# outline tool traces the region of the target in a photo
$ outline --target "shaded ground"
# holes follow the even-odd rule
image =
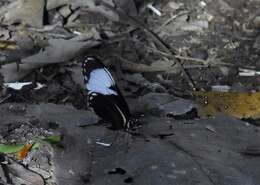
[[[175,121],[169,118],[161,118],[148,116],[144,119],[144,123],[140,136],[130,136],[124,132],[120,132],[118,137],[110,148],[96,144],[95,142],[100,140],[105,143],[109,143],[114,140],[115,133],[101,126],[90,126],[86,128],[79,127],[80,124],[90,124],[97,120],[93,113],[85,111],[78,111],[71,107],[51,104],[41,104],[39,105],[26,105],[25,112],[18,115],[12,112],[8,115],[12,116],[13,123],[19,123],[13,131],[8,131],[10,137],[15,136],[21,126],[36,119],[41,120],[38,126],[33,126],[29,128],[23,127],[24,132],[27,133],[27,139],[29,134],[28,129],[31,133],[39,129],[40,125],[50,132],[59,132],[63,134],[64,138],[61,146],[56,146],[51,150],[47,151],[42,148],[31,155],[38,157],[36,161],[30,161],[28,166],[38,173],[41,173],[40,169],[50,176],[47,180],[49,183],[54,180],[60,184],[128,184],[221,184],[238,185],[253,184],[257,185],[259,181],[259,158],[254,156],[253,153],[259,146],[259,128],[238,120],[221,115],[213,119],[205,120],[187,121]],[[55,122],[60,126],[56,129],[52,129],[47,126],[49,122]],[[1,112],[11,106],[1,105]],[[45,157],[48,158],[48,166],[46,163]],[[26,168],[23,173],[29,173]],[[40,158],[37,152],[41,152]],[[61,111],[64,116],[60,115]],[[33,168],[36,164],[37,168]]]
[[[199,90],[215,90],[213,86],[222,85],[218,90],[225,87],[234,92],[259,91],[259,54],[260,44],[259,34],[260,20],[259,11],[260,3],[256,0],[249,1],[237,0],[208,0],[152,1],[154,7],[161,11],[162,16],[157,15],[147,8],[147,1],[106,1],[110,5],[83,0],[37,1],[9,0],[1,2],[0,15],[1,19],[0,34],[1,89],[0,112],[0,144],[27,143],[36,139],[62,134],[63,138],[61,143],[54,145],[47,143],[42,144],[39,149],[30,151],[23,161],[18,161],[14,155],[0,155],[0,183],[35,185],[47,184],[76,185],[86,184],[105,185],[129,184],[146,185],[168,184],[193,185],[259,185],[260,154],[259,128],[246,122],[220,114],[214,118],[204,119],[196,117],[196,107],[191,96],[192,88]],[[117,133],[106,128],[106,124],[97,124],[99,119],[87,107],[81,72],[80,58],[86,54],[97,55],[115,74],[133,113],[142,113],[142,127],[135,134],[131,135],[123,131]],[[33,82],[20,90],[9,89],[4,82]]]

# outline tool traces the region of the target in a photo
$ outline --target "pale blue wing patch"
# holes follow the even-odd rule
[[[117,94],[119,93],[109,88],[116,85],[112,76],[106,68],[99,68],[94,70],[90,73],[88,81],[86,84],[86,88],[89,92],[89,94],[93,92],[99,93],[105,95],[119,95]]]

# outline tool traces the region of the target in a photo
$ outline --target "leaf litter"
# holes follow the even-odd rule
[[[197,111],[200,118],[216,117],[220,113],[241,119],[259,119],[259,79],[258,74],[259,48],[258,24],[259,16],[257,16],[258,8],[256,1],[250,1],[243,4],[239,1],[184,1],[180,2],[174,1],[98,1],[66,0],[52,1],[11,0],[1,2],[0,13],[2,25],[0,31],[1,93],[1,104],[5,105],[9,103],[28,103],[29,105],[40,102],[53,103],[58,106],[67,105],[74,105],[79,111],[86,108],[79,58],[88,54],[98,55],[110,69],[115,72],[124,93],[131,104],[131,111],[141,113],[146,120],[150,115],[162,119],[166,118],[170,129],[178,122],[188,119],[197,120]],[[27,182],[15,182],[15,184],[37,184],[30,176],[38,180],[38,184],[42,184],[42,179],[51,184],[55,180],[53,173],[45,172],[51,169],[51,164],[52,149],[47,146],[46,142],[51,143],[55,147],[60,144],[63,134],[49,136],[50,128],[40,128],[35,119],[28,122],[28,117],[20,116],[25,112],[15,108],[7,109],[3,116],[0,133],[1,139],[0,151],[6,155],[18,153],[23,161],[27,160],[29,168],[45,175],[41,178],[15,163],[11,167],[19,172]],[[82,163],[72,170],[69,165],[63,166],[64,172],[68,171],[72,173],[54,176],[62,182],[64,176],[71,177],[65,182],[71,185],[78,181],[75,176],[79,176],[88,181],[95,180],[93,169],[83,169],[82,164],[91,159],[97,160],[93,154],[98,151],[88,149],[86,144],[80,146],[85,153],[83,158],[73,142],[75,140],[79,143],[87,138],[88,143],[94,143],[90,137],[93,133],[85,134],[80,141],[77,137],[77,129],[70,129],[65,135],[65,146],[72,149],[68,150],[62,156],[79,155],[75,157],[66,158],[66,164],[76,159]],[[39,88],[33,86],[14,91],[6,87],[6,83],[31,82]],[[60,129],[60,122],[70,118],[62,113],[46,125],[55,124],[56,130]],[[202,128],[214,133],[208,137],[219,137],[219,131],[218,125],[207,124]],[[42,161],[43,168],[36,168],[33,163],[35,158]],[[137,177],[132,175],[125,183],[139,182]],[[191,100],[192,94],[200,105],[199,109]],[[246,154],[258,155],[258,150],[248,150]],[[115,147],[105,147],[107,152],[100,153],[109,155],[109,151],[113,151]],[[187,129],[183,129],[181,141],[185,141]],[[175,129],[172,136],[164,139],[166,140],[179,136]],[[52,113],[40,118],[40,122],[46,119]],[[161,120],[159,129],[153,129],[157,131],[165,126]],[[154,125],[155,118],[146,125]],[[81,171],[87,171],[86,178],[82,175]],[[71,143],[66,145],[67,138],[71,138]],[[210,90],[220,90],[225,92],[211,92]],[[39,140],[33,140],[39,136],[45,139]],[[193,133],[199,126],[194,124]],[[39,107],[33,112],[38,115]],[[94,128],[86,127],[86,132]],[[59,111],[60,106],[51,112]],[[160,133],[173,133],[166,130]],[[20,121],[13,122],[18,116]],[[73,119],[81,118],[80,114]],[[179,184],[185,184],[185,182],[175,182]],[[9,117],[9,112],[15,114]],[[108,145],[104,142],[97,144]],[[121,158],[114,157],[113,161]],[[236,7],[243,7],[243,11]],[[200,91],[192,93],[195,89]],[[208,141],[203,140],[203,145]],[[27,142],[32,141],[32,146]],[[147,147],[148,142],[142,148]],[[175,176],[169,173],[169,177]],[[137,166],[142,163],[136,162]],[[26,124],[22,127],[16,126]],[[102,129],[101,125],[96,127]],[[44,89],[40,84],[44,84]],[[192,115],[187,115],[192,111]]]

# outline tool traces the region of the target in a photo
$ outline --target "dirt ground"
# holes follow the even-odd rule
[[[132,184],[143,185],[260,185],[260,130],[258,120],[244,120],[221,114],[205,119],[197,115],[198,106],[192,94],[196,90],[200,91],[227,90],[231,92],[259,92],[260,83],[259,60],[260,40],[259,36],[260,22],[260,2],[256,0],[245,1],[241,0],[164,0],[160,1],[128,0],[110,0],[104,1],[72,0],[0,0],[0,75],[0,146],[23,144],[41,141],[53,135],[62,136],[58,143],[42,142],[39,147],[31,149],[20,161],[14,153],[0,153],[0,184],[29,185],[79,185],[83,184],[102,185]],[[125,96],[133,115],[138,115],[140,127],[130,133],[108,129],[109,123],[102,122],[87,105],[80,60],[87,55],[96,55],[111,70]],[[18,82],[30,82],[18,89]]]

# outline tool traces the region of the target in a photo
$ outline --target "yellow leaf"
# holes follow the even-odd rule
[[[207,117],[216,115],[218,113],[224,113],[241,119],[243,118],[247,118],[256,119],[260,118],[260,92],[254,92],[256,93],[248,92],[204,92],[198,91],[193,93],[197,102],[199,102],[201,106],[201,108],[199,108],[198,113],[200,117]]]
[[[28,143],[24,145],[22,149],[17,152],[16,156],[18,160],[23,160],[26,156],[30,150],[33,144],[28,144]]]
[[[0,40],[0,49],[3,50],[14,50],[18,48],[16,43],[12,41],[6,41]]]

